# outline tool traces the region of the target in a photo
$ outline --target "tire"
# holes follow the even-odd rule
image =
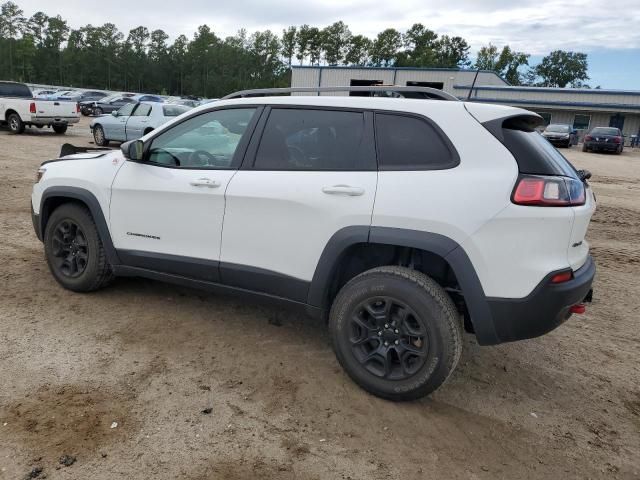
[[[102,115],[103,114],[103,110],[99,107],[96,107],[93,111],[93,115],[98,116]]]
[[[462,352],[462,324],[460,316],[448,294],[433,280],[421,272],[398,266],[386,266],[367,271],[350,280],[339,292],[331,308],[329,323],[329,328],[334,350],[338,360],[349,376],[366,391],[383,398],[396,401],[414,400],[432,392],[444,383],[455,368]]]
[[[20,117],[17,113],[13,113],[8,116],[7,120],[9,127],[10,132],[13,134],[21,134],[25,131],[25,126]]]
[[[77,292],[88,292],[97,290],[107,285],[113,278],[112,270],[107,260],[105,250],[90,212],[85,206],[73,203],[68,203],[62,205],[53,211],[46,225],[44,236],[45,257],[51,272],[58,283],[65,288]]]
[[[98,124],[94,126],[93,131],[93,135],[95,144],[99,146],[108,146],[109,142],[109,140],[105,138],[104,130],[102,126]]]
[[[67,130],[67,125],[53,125],[52,127],[55,133],[58,134],[64,134]]]

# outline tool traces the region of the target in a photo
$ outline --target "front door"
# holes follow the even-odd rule
[[[149,139],[145,148],[144,162],[127,161],[119,171],[113,183],[110,214],[110,225],[114,244],[123,263],[131,266],[215,282],[218,278],[218,265],[223,218],[225,210],[225,190],[242,159],[256,107],[212,110],[187,119]]]
[[[126,141],[136,139],[143,137],[145,129],[149,128],[149,116],[152,110],[152,106],[150,104],[140,103],[129,118],[126,124]],[[163,108],[159,104],[156,108]]]
[[[108,122],[104,122],[103,126],[105,133],[105,137],[110,140],[119,141],[126,141],[126,136],[125,131],[127,122],[137,104],[131,103],[120,108],[115,114],[115,118]]]

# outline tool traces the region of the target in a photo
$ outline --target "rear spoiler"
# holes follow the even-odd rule
[[[82,153],[92,152],[97,151],[112,150],[107,147],[81,147],[66,143],[62,145],[60,153],[60,157]]]

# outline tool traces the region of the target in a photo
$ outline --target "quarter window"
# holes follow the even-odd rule
[[[254,168],[261,170],[308,170],[312,171],[375,170],[375,157],[366,144],[364,113],[360,112],[328,110],[298,109],[276,109],[271,110],[255,159]]]
[[[375,127],[379,166],[380,170],[433,170],[451,168],[458,164],[458,158],[456,153],[436,128],[424,120],[413,117],[390,114],[376,114]]]
[[[190,118],[154,138],[148,153],[148,161],[154,164],[183,168],[222,169],[235,168],[234,160],[238,146],[255,112],[256,108],[237,108],[239,109],[216,110]]]

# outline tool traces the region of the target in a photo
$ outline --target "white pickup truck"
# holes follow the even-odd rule
[[[11,132],[15,134],[23,133],[26,126],[34,126],[40,128],[45,126],[52,127],[55,133],[64,134],[69,124],[77,123],[80,117],[79,108],[77,102],[35,99],[29,87],[25,84],[13,82],[0,82],[0,124],[7,124]]]

